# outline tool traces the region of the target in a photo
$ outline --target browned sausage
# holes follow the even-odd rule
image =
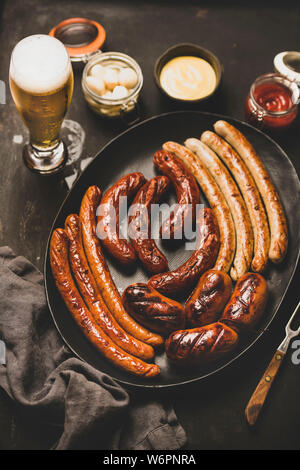
[[[129,333],[136,338],[144,342],[153,346],[158,346],[163,344],[163,338],[159,335],[151,332],[140,325],[127,313],[123,306],[120,295],[115,285],[102,252],[100,242],[96,234],[96,210],[99,204],[101,196],[101,190],[96,186],[90,186],[86,192],[82,200],[80,210],[80,219],[82,226],[82,235],[84,248],[90,268],[94,276],[101,295],[109,310],[120,325]]]
[[[129,233],[130,239],[138,257],[147,271],[152,274],[160,273],[169,270],[168,263],[166,258],[156,245],[151,235],[151,210],[152,204],[157,204],[168,190],[170,185],[170,180],[165,176],[157,176],[146,183],[138,192],[134,199],[131,209],[135,207],[134,214],[129,217]]]
[[[237,129],[226,121],[217,121],[214,125],[215,131],[227,140],[235,149],[239,154],[249,169],[258,188],[264,203],[268,217],[271,238],[270,242],[269,257],[274,263],[280,263],[285,257],[288,245],[288,234],[287,223],[283,208],[279,196],[268,172],[260,158],[253,147],[243,134]]]
[[[257,273],[246,273],[237,283],[233,293],[222,315],[221,320],[242,331],[246,328],[250,329],[256,326],[263,314],[266,305],[268,292],[266,280],[262,276]]]
[[[200,191],[193,175],[180,159],[179,159],[173,154],[164,150],[160,150],[155,153],[153,161],[158,170],[170,178],[175,188],[177,200],[177,208],[171,213],[170,218],[164,221],[161,228],[161,237],[164,239],[181,239],[184,237],[185,229],[187,222],[191,223],[195,219],[196,213],[196,205],[200,203]]]
[[[208,170],[201,162],[199,158],[189,149],[175,142],[170,141],[163,144],[164,149],[173,153],[184,162],[193,174],[200,186],[206,198],[218,221],[220,234],[220,247],[217,259],[215,265],[215,269],[222,271],[228,272],[232,263],[234,257],[236,245],[235,230],[234,224],[230,210],[223,194],[212,175]]]
[[[101,328],[112,340],[115,343],[127,352],[145,360],[154,358],[154,351],[152,347],[138,340],[123,330],[111,314],[102,298],[100,294],[95,280],[89,268],[84,252],[82,242],[82,237],[79,218],[77,214],[72,214],[67,217],[65,224],[65,229],[69,239],[69,258],[73,274],[80,292],[88,308]]]
[[[131,201],[139,189],[147,182],[142,174],[137,172],[128,174],[120,179],[110,188],[106,191],[97,210],[97,235],[101,240],[102,244],[110,255],[120,263],[124,265],[132,265],[136,260],[135,250],[125,238],[121,238],[120,233],[119,220],[121,199],[119,198],[127,197],[127,202]]]
[[[159,374],[160,368],[154,364],[149,364],[125,352],[119,347],[112,342],[110,338],[106,335],[96,323],[92,315],[86,306],[82,298],[75,285],[70,269],[68,258],[68,238],[66,232],[62,229],[55,229],[52,235],[50,245],[50,262],[52,271],[56,285],[66,305],[72,316],[81,329],[84,334],[99,351],[111,362],[115,365],[131,373],[149,378]]]
[[[164,334],[184,327],[185,320],[184,307],[179,303],[164,296],[146,284],[142,283],[136,283],[127,287],[124,292],[122,297],[125,308],[139,321],[147,327],[153,330]]]
[[[224,272],[212,269],[205,272],[201,277],[197,285],[192,294],[186,303],[185,308],[187,319],[193,326],[203,326],[217,321],[231,294],[232,286],[231,278]]]
[[[167,296],[177,296],[183,293],[189,293],[198,281],[202,273],[211,268],[214,264],[218,253],[220,241],[218,224],[215,216],[212,210],[207,207],[197,213],[197,223],[198,241],[197,246],[191,257],[182,265],[173,271],[155,275],[150,278],[148,282],[150,286]]]
[[[238,342],[238,336],[237,332],[224,323],[216,322],[211,324],[193,329],[184,330],[180,330],[172,333],[166,342],[166,352],[167,356],[170,360],[179,364],[205,364],[219,359],[233,350],[236,346]]]
[[[166,343],[166,354],[173,361],[184,364],[201,363],[207,363],[213,360],[216,360],[234,349],[238,341],[238,335],[248,329],[252,329],[257,324],[261,318],[265,308],[267,299],[267,284],[264,278],[260,275],[256,273],[246,273],[237,283],[235,289],[219,321],[214,323],[197,328],[188,330],[180,330],[171,334]]]

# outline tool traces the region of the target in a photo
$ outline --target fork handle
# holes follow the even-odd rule
[[[285,356],[285,353],[277,349],[265,372],[252,395],[246,407],[245,412],[245,416],[248,423],[252,426],[255,424],[261,410],[265,402],[266,398],[274,380],[277,373]]]

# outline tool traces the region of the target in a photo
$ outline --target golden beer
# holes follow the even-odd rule
[[[59,138],[60,129],[71,100],[73,89],[73,72],[67,51],[61,42],[54,38],[46,35],[35,35],[24,39],[18,43],[12,54],[10,69],[10,87],[13,99],[22,118],[30,133],[30,145],[25,147],[23,155],[26,164],[32,169],[44,173],[49,173],[62,166],[66,158],[66,148]]]
[[[56,145],[58,141],[61,125],[70,103],[73,89],[73,76],[71,72],[69,77],[64,85],[59,89],[45,93],[31,93],[19,87],[11,77],[10,80],[10,88],[17,108],[25,124],[28,128],[30,133],[31,142],[35,147],[42,148],[48,148]]]

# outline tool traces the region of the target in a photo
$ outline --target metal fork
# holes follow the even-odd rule
[[[245,409],[245,414],[247,422],[252,426],[254,425],[264,404],[269,391],[283,360],[287,351],[292,338],[300,334],[300,327],[296,330],[291,330],[291,324],[295,316],[300,305],[300,302],[299,302],[285,328],[286,336],[278,347],[273,357],[261,379],[251,397]]]

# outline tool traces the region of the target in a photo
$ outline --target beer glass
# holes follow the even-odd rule
[[[30,142],[24,146],[23,157],[25,164],[32,170],[42,174],[48,174],[60,170],[65,164],[67,157],[67,147],[59,137],[60,128],[70,103],[73,90],[73,75],[72,68],[68,53],[63,44],[55,38],[47,35],[34,35],[25,38],[16,45],[12,53],[10,65],[10,87],[13,99],[22,118],[30,133]]]

